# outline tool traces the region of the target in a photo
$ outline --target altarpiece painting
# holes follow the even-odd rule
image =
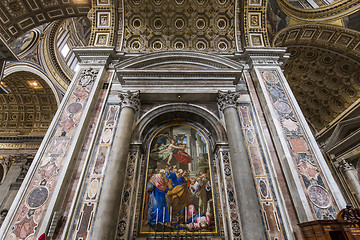
[[[194,127],[183,124],[178,124],[165,127],[157,132],[150,142],[148,150],[143,195],[140,229],[140,234],[193,234],[200,235],[217,233],[217,223],[214,198],[212,169],[211,168],[208,142],[202,133]]]

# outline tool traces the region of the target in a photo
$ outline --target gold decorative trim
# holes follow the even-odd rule
[[[109,46],[113,46],[116,41],[115,39],[116,33],[115,29],[117,25],[116,14],[117,13],[116,8],[117,5],[114,0],[92,0],[92,9],[87,16],[92,20],[92,25],[90,41],[89,45],[94,46],[98,46],[104,47]]]
[[[242,7],[244,10],[243,14],[244,18],[243,22],[244,36],[244,45],[252,47],[265,47],[270,45],[267,32],[267,25],[266,12],[267,0],[248,0],[244,2]]]

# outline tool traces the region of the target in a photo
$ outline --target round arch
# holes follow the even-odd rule
[[[159,125],[163,125],[167,124],[171,122],[182,123],[186,122],[191,123],[195,126],[198,127],[208,134],[210,142],[212,146],[217,142],[223,142],[227,141],[226,131],[225,131],[224,127],[217,116],[204,108],[196,105],[190,104],[179,103],[177,104],[165,104],[152,109],[142,116],[137,123],[134,129],[133,135],[133,139],[147,144],[150,139],[150,136],[152,132],[159,128]]]
[[[235,61],[217,55],[205,53],[182,51],[184,52],[176,51],[171,52],[163,52],[146,54],[139,56],[134,57],[127,60],[115,66],[115,68],[120,69],[139,69],[160,68],[166,66],[175,67],[179,65],[186,66],[194,68],[207,69],[232,69],[237,70],[243,68],[243,65]]]
[[[61,101],[59,92],[57,91],[55,86],[52,82],[47,76],[47,75],[42,72],[42,71],[31,66],[26,65],[22,63],[20,64],[15,64],[17,63],[13,64],[12,64],[6,67],[4,71],[4,78],[11,74],[18,72],[30,72],[38,76],[46,82],[51,89],[55,97],[57,104],[57,106],[59,106]]]

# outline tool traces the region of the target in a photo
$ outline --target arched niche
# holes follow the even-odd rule
[[[160,233],[167,236],[176,230],[185,235],[191,229],[200,236],[220,236],[222,230],[225,226],[221,212],[226,208],[218,194],[221,178],[219,174],[219,163],[215,161],[216,147],[218,143],[226,144],[227,139],[225,130],[217,116],[202,107],[190,104],[173,104],[161,105],[150,110],[140,118],[135,127],[133,135],[135,142],[140,141],[145,150],[142,158],[142,162],[136,171],[140,171],[139,179],[140,183],[137,196],[137,211],[139,211],[136,221],[138,225],[133,226],[133,230],[138,232],[139,236],[150,237]],[[163,190],[167,192],[166,202],[164,199],[165,195],[163,191],[163,201],[161,206],[149,207],[152,198],[151,189],[154,189],[154,179],[162,174],[162,178],[170,179],[175,176],[179,179],[183,178],[181,194],[176,195],[180,185],[175,185],[171,182],[168,188]],[[197,216],[200,222],[207,218],[207,223],[200,227],[193,229],[191,224]],[[170,155],[160,156],[160,152],[166,147]],[[193,191],[192,194],[187,195],[186,191]],[[175,151],[172,155],[171,143]],[[182,224],[178,230],[177,224]],[[200,186],[197,190],[196,185]]]
[[[185,104],[180,103],[176,104],[165,104],[157,107],[151,110],[142,116],[139,120],[135,127],[133,135],[133,139],[143,142],[145,144],[149,143],[151,132],[155,130],[160,125],[168,124],[172,122],[178,122],[176,123],[186,122],[191,123],[195,126],[199,126],[209,136],[210,142],[213,146],[217,142],[222,142],[227,141],[226,133],[224,128],[222,124],[219,120],[217,116],[206,109],[196,105],[190,104]]]
[[[23,71],[32,73],[36,75],[44,81],[46,82],[46,83],[50,88],[51,89],[54,96],[55,97],[57,106],[59,106],[61,101],[61,96],[58,91],[55,85],[54,84],[48,77],[45,73],[40,70],[28,65],[21,63],[23,64],[19,64],[15,63],[7,66],[6,67],[4,71],[4,78],[11,74]]]

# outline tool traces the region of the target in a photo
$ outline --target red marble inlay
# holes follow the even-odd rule
[[[305,176],[309,179],[311,178],[316,179],[319,172],[316,167],[317,166],[313,166],[311,163],[307,162],[301,162],[298,167],[301,174]]]
[[[35,228],[37,225],[34,221],[32,215],[29,219],[29,217],[25,217],[19,222],[14,224],[15,229],[14,229],[13,233],[17,238],[18,239],[24,239],[29,236],[35,233]]]
[[[76,239],[83,239],[87,237],[88,231],[89,226],[88,226],[90,218],[93,214],[94,204],[85,204],[84,207],[83,211],[81,213],[82,217],[81,218],[80,226],[77,234]],[[82,224],[85,223],[87,224]]]
[[[260,151],[257,146],[249,146],[249,150],[252,163],[253,164],[254,172],[256,176],[260,175],[264,175],[265,173],[262,162],[262,158],[260,154]]]
[[[290,138],[289,140],[291,147],[292,150],[296,153],[306,153],[308,152],[308,148],[306,143],[304,139],[300,138]]]
[[[239,107],[242,123],[243,121],[243,125],[247,126],[251,126],[251,122],[249,114],[249,109],[247,107],[243,106]]]

